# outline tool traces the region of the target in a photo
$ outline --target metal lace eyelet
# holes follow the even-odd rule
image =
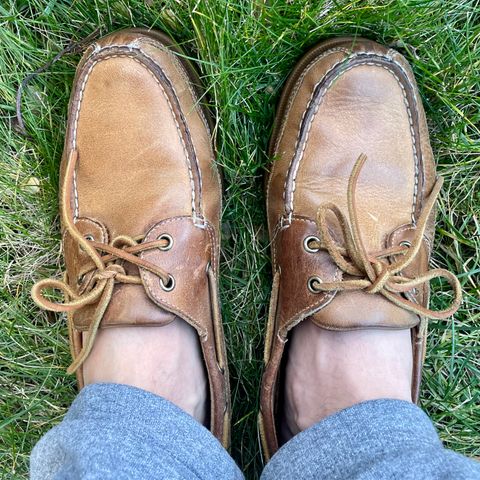
[[[317,276],[313,276],[309,278],[307,284],[308,289],[310,292],[315,294],[319,292],[314,286],[314,284],[315,282],[320,283],[322,283],[322,279]]]
[[[85,240],[90,241],[94,241],[95,239],[93,235],[91,234],[88,234],[84,235]]]
[[[405,241],[401,241],[399,245],[405,247],[410,248],[411,246],[411,242],[407,240],[403,240]]]
[[[159,279],[161,288],[166,292],[168,292],[172,291],[175,287],[175,280],[173,276],[169,274],[169,279],[166,284],[163,282],[162,278]]]
[[[312,242],[318,242],[320,241],[318,237],[314,236],[308,236],[306,237],[305,238],[303,244],[305,251],[307,251],[309,253],[316,253],[321,249],[317,248],[313,248],[308,245]]]
[[[167,251],[171,249],[173,245],[173,239],[169,234],[165,233],[158,237],[158,240],[167,240],[167,245],[158,248],[162,251]]]

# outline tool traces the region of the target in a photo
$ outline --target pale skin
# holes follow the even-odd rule
[[[363,401],[384,398],[411,401],[412,350],[409,330],[367,330],[344,332],[327,331],[316,326],[308,318],[295,328],[290,339],[284,388],[285,396],[281,435],[285,441],[331,414]],[[193,328],[180,319],[162,327],[132,327],[105,329],[99,331],[92,352],[84,364],[85,384],[100,382],[125,384],[144,389],[167,399],[188,413],[201,423],[205,423],[208,385],[198,337]]]
[[[178,318],[169,324],[161,327],[131,327],[102,329],[98,331],[93,349],[83,365],[85,383],[119,383],[137,387],[164,397],[188,413],[201,423],[205,422],[207,403],[207,379],[198,336],[194,328]]]
[[[327,330],[317,327],[308,319],[294,328],[290,341],[288,360],[286,364],[284,418],[282,436],[284,441],[313,425],[322,419],[343,409],[364,401],[379,399],[395,399],[411,401],[412,366],[413,362],[410,330],[364,330],[340,332]]]

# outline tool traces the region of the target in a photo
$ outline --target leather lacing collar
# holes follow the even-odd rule
[[[329,202],[322,204],[318,210],[317,223],[321,240],[311,241],[309,247],[316,250],[326,250],[340,269],[348,275],[359,278],[333,282],[322,282],[319,277],[312,277],[311,287],[314,292],[353,290],[362,290],[372,294],[379,293],[398,306],[421,316],[442,319],[450,317],[461,305],[461,287],[457,278],[450,272],[444,269],[434,269],[415,278],[404,277],[400,274],[414,259],[420,249],[427,222],[443,183],[443,178],[438,178],[417,222],[416,236],[410,246],[391,247],[380,252],[368,254],[363,243],[358,220],[355,193],[358,177],[367,157],[362,154],[356,162],[349,180],[347,195],[349,223],[346,217],[337,206]],[[174,278],[161,268],[135,256],[144,251],[156,248],[165,249],[170,241],[163,239],[141,243],[142,237],[117,236],[108,244],[86,239],[75,225],[70,204],[70,193],[78,157],[77,150],[72,150],[69,155],[63,183],[61,189],[61,215],[64,228],[93,261],[79,276],[92,273],[82,294],[78,294],[69,286],[66,276],[63,281],[49,278],[38,282],[32,287],[32,298],[41,307],[51,311],[72,313],[85,306],[98,302],[89,327],[87,341],[67,371],[71,373],[75,372],[88,356],[93,346],[99,326],[111,299],[115,283],[142,284],[141,277],[134,275],[127,275],[123,267],[113,262],[117,260],[124,260],[153,273],[159,277],[161,285],[170,285]],[[454,300],[449,308],[435,312],[401,295],[436,277],[444,277],[454,289]],[[332,237],[328,227],[327,212],[332,212],[338,220],[343,235],[345,246],[338,245]],[[44,296],[45,289],[56,289],[62,291],[65,297],[65,303],[52,302]],[[69,315],[69,333],[73,333],[73,320]]]
[[[63,183],[61,189],[61,217],[64,228],[78,244],[81,249],[90,257],[91,261],[80,273],[80,278],[90,274],[82,294],[78,294],[71,288],[65,275],[63,281],[52,279],[45,279],[38,282],[32,287],[32,298],[41,307],[51,311],[72,313],[85,306],[98,302],[88,330],[88,339],[78,355],[68,369],[69,374],[75,372],[88,356],[93,346],[100,323],[111,299],[115,283],[136,284],[142,284],[141,278],[136,275],[128,275],[120,264],[113,263],[117,260],[123,260],[149,271],[158,276],[161,284],[165,289],[173,287],[173,277],[161,268],[136,256],[140,252],[157,248],[164,251],[168,246],[169,240],[164,238],[149,242],[139,243],[143,237],[118,236],[108,244],[98,242],[84,237],[74,223],[70,201],[70,194],[75,170],[78,158],[77,150],[72,150],[69,155]],[[46,289],[55,289],[63,292],[65,299],[64,303],[53,302],[45,297],[44,293]],[[73,330],[73,319],[69,315],[69,332],[71,337]]]
[[[350,290],[362,290],[371,294],[379,293],[396,305],[420,316],[438,319],[445,319],[456,312],[462,301],[461,287],[457,278],[451,272],[439,268],[430,270],[414,278],[405,277],[400,273],[409,266],[419,252],[428,220],[443,183],[443,178],[438,178],[429,196],[417,221],[415,237],[410,245],[399,245],[373,253],[367,253],[362,238],[355,195],[358,178],[367,157],[362,153],[355,163],[349,181],[347,193],[348,219],[337,206],[329,202],[323,203],[317,211],[317,222],[320,238],[309,242],[310,251],[326,250],[340,270],[354,278],[331,282],[322,282],[319,277],[310,277],[309,287],[313,293]],[[454,290],[454,298],[452,304],[444,310],[434,311],[406,298],[402,294],[413,290],[418,286],[438,277],[445,278]],[[339,223],[343,236],[344,246],[338,245],[332,237],[327,221],[328,211],[334,214]]]

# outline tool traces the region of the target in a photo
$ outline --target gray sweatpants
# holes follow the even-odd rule
[[[86,387],[81,391],[62,422],[47,433],[36,445],[31,456],[31,476],[32,480],[65,479],[206,479],[242,479],[243,475],[232,459],[210,432],[187,414],[166,400],[145,391],[124,385],[110,384],[94,384]],[[394,400],[375,400],[353,406],[327,418],[295,437],[278,451],[264,469],[262,476],[263,480],[294,479],[480,479],[480,463],[444,449],[432,424],[424,412],[410,403]]]

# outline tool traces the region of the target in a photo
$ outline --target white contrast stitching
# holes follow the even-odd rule
[[[212,138],[212,132],[200,102],[200,99],[194,89],[185,67],[173,51],[161,44],[156,44],[152,39],[144,39],[143,42],[155,48],[158,48],[170,57],[174,66],[185,82],[194,102],[195,110],[199,115],[202,122],[210,138]],[[215,161],[215,155],[212,146],[212,141],[208,142],[208,147],[219,186],[221,187],[221,182],[218,170]],[[198,168],[200,195],[201,196],[203,185],[202,170],[200,167],[195,145],[192,139],[192,146],[194,150],[196,163]],[[201,215],[194,214],[194,224],[201,227],[205,226],[205,219],[202,211]],[[170,81],[173,90],[178,99],[179,97],[172,82]],[[142,50],[143,54],[154,61],[151,57]],[[200,223],[195,222],[198,219]],[[168,78],[165,72],[164,73],[167,78]],[[220,219],[220,212],[219,214],[219,221]]]
[[[290,224],[293,212],[294,196],[296,185],[296,178],[301,160],[302,160],[306,146],[308,142],[310,131],[315,117],[318,112],[322,99],[335,80],[348,71],[358,66],[369,65],[375,66],[383,68],[393,75],[402,90],[409,120],[409,126],[412,139],[412,146],[415,164],[414,192],[412,206],[412,223],[415,224],[415,206],[417,197],[418,183],[418,156],[416,147],[413,120],[411,111],[405,89],[397,75],[387,65],[380,65],[373,62],[363,62],[359,64],[352,65],[338,72],[325,87],[318,99],[317,105],[308,126],[306,136],[299,159],[296,163],[295,169],[293,175],[292,187],[289,204],[286,210],[287,215],[287,220]],[[307,106],[303,113],[299,127],[293,156],[286,176],[283,195],[284,201],[286,201],[286,192],[288,180],[293,165],[300,138],[301,128],[306,111],[309,109],[314,97],[315,91],[325,76],[327,76],[332,70],[345,61],[345,60],[332,66],[314,87]],[[397,61],[395,63],[405,75],[410,86],[414,89],[409,77],[403,67]],[[352,54],[347,60],[360,56],[365,56],[365,53]],[[370,56],[382,57],[376,53]],[[416,107],[416,99],[414,94],[414,101]]]
[[[79,98],[76,106],[76,110],[74,119],[73,140],[73,145],[74,149],[77,149],[77,132],[80,109],[83,100],[85,87],[94,65],[99,61],[97,60],[90,66],[86,73],[79,92]],[[74,191],[75,205],[74,222],[78,218],[79,212],[79,203],[77,183],[77,171],[75,168],[73,178]]]
[[[304,79],[307,74],[318,62],[322,60],[327,56],[334,53],[338,52],[342,52],[346,54],[350,54],[350,50],[343,47],[337,47],[325,51],[319,56],[315,58],[307,65],[302,73],[298,78],[290,97],[289,101],[285,109],[284,118],[275,143],[274,149],[274,153],[278,152],[278,147],[281,138],[285,129],[287,117],[293,103],[296,98],[299,91],[302,85]]]
[[[100,221],[96,220],[86,217],[80,217],[76,220],[78,221],[90,223],[99,228],[101,232],[102,238],[102,243],[107,243],[109,238],[107,229],[106,228]]]
[[[330,54],[338,51],[342,51],[348,55],[349,50],[342,47],[336,47],[327,50],[318,57],[314,58],[305,68],[305,69],[298,79],[295,85],[291,96],[283,115],[283,119],[275,144],[273,151],[274,156],[278,153],[278,149],[281,138],[285,130],[288,115],[291,109],[293,103],[296,98],[305,77],[309,71],[316,63]],[[269,194],[274,171],[276,166],[276,162],[274,162],[268,177],[266,194],[267,200],[267,207],[270,202],[270,196]],[[285,202],[285,197],[286,183],[285,182],[284,189],[282,196],[284,204]],[[302,116],[302,122],[305,113],[305,111]]]
[[[174,67],[175,67],[184,81],[192,97],[194,105],[194,110],[196,111],[205,127],[209,138],[211,138],[211,132],[201,106],[200,101],[192,87],[191,82],[185,69],[179,59],[166,47],[162,48],[158,47],[168,55],[172,59]],[[199,201],[200,215],[196,215],[194,210],[194,222],[196,225],[196,218],[201,220],[200,226],[205,226],[205,221],[203,214],[201,200],[201,196],[203,189],[203,184],[202,171],[199,162],[195,143],[192,138],[191,144],[193,149],[195,162],[197,166],[199,187]],[[176,97],[180,99],[179,95],[178,95],[173,82],[171,82],[165,71],[164,73],[169,81]],[[214,158],[211,142],[208,142],[208,147],[212,161]]]
[[[300,139],[301,128],[306,114],[311,105],[316,89],[323,79],[326,76],[338,66],[346,60],[344,58],[343,60],[332,65],[325,73],[321,80],[315,84],[306,107],[302,115],[299,125],[293,155],[288,168],[284,184],[283,196],[284,204],[286,201],[286,195],[288,180],[290,176],[290,173],[293,167],[294,160]],[[290,225],[293,212],[293,199],[295,188],[295,181],[298,170],[298,166],[297,167],[293,179],[290,204],[287,208],[287,215],[288,213],[287,221]],[[305,141],[305,144],[302,150],[302,154],[297,163],[298,165],[303,158],[303,154],[308,138],[308,134],[320,104],[320,101],[310,123]],[[331,83],[326,88],[319,100],[321,100],[333,81],[338,77],[339,74],[333,78]]]
[[[415,226],[411,224],[407,225],[405,225],[396,229],[392,236],[391,240],[392,244],[395,244],[397,241],[398,236],[402,233],[408,230],[414,230],[415,228]]]
[[[158,79],[150,69],[137,59],[127,53],[107,55],[92,62],[86,73],[79,92],[79,99],[76,106],[73,134],[73,145],[75,150],[77,147],[77,132],[80,108],[83,100],[86,84],[94,66],[100,62],[108,59],[122,57],[128,57],[142,66],[152,77],[160,87],[169,107],[180,139],[182,144],[182,147],[187,159],[187,165],[189,173],[192,198],[192,215],[196,216],[195,205],[195,190],[194,186],[193,173],[191,169],[191,162],[177,119],[170,101],[163,87]],[[79,209],[78,200],[78,194],[76,178],[76,171],[74,171],[74,181],[75,207],[74,221],[78,218]],[[142,51],[143,50],[138,49],[141,53],[156,64],[157,63]],[[104,47],[101,51],[102,51],[117,47]]]
[[[183,136],[180,135],[184,149],[184,151],[187,157],[187,164],[189,171],[190,180],[192,192],[192,215],[194,219],[197,218],[195,203],[196,199],[194,178],[193,177],[193,173],[191,167],[191,163],[186,146],[183,140]],[[202,182],[200,166],[199,166],[194,143],[192,140],[192,145],[194,152],[194,156],[198,171],[199,175],[199,179],[200,191]],[[174,118],[175,123],[180,134],[179,126],[171,104],[163,88],[160,84],[158,80],[154,77],[161,87],[164,94],[166,98]],[[172,88],[174,94],[177,99],[179,98],[172,81],[171,83],[170,79],[162,68],[163,75],[164,74]],[[151,61],[157,65],[159,64],[148,54],[144,51],[139,48],[138,49],[141,53]],[[148,70],[152,75],[153,77],[153,73]]]
[[[405,225],[401,227],[394,231],[391,238],[391,242],[393,245],[397,243],[398,236],[403,232],[408,230],[412,230],[412,231],[416,229],[415,225],[411,224],[407,225]],[[424,243],[427,250],[428,255],[430,256],[432,247],[432,244],[429,238],[424,234],[422,237],[422,239]]]
[[[163,52],[167,54],[173,61],[174,65],[179,73],[183,78],[189,91],[195,102],[196,109],[198,112],[210,136],[211,135],[211,131],[207,120],[201,107],[200,100],[197,95],[195,91],[192,87],[192,83],[184,66],[179,58],[175,55],[176,51],[173,51],[168,47],[160,43],[156,43],[154,39],[146,38],[142,42],[159,49]],[[142,51],[145,56],[149,56],[143,50]],[[172,87],[175,91],[175,89],[172,82]],[[187,58],[184,60],[188,62]]]

